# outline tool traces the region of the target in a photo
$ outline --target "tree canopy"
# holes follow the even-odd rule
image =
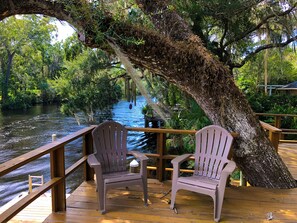
[[[13,98],[8,97],[11,92],[16,92],[17,95],[22,88],[26,91],[28,83],[33,90],[35,85],[36,86],[44,83],[44,77],[48,75],[54,76],[58,69],[54,67],[55,63],[53,59],[56,56],[53,51],[52,54],[46,54],[51,45],[51,33],[55,30],[55,26],[50,24],[50,19],[48,18],[37,16],[22,16],[22,19],[12,17],[3,21],[0,25],[0,37],[1,73],[3,74],[1,77],[2,102],[3,106],[8,106]],[[40,81],[33,80],[36,76],[40,77]],[[50,69],[45,70],[45,66]],[[31,94],[27,91],[27,95]],[[17,66],[13,66],[15,63]]]
[[[276,1],[244,0],[226,1],[222,0],[200,1],[191,0],[187,1],[177,0],[172,1],[177,4],[177,10],[188,20],[191,25],[193,32],[201,38],[209,50],[219,57],[220,61],[228,65],[231,69],[235,67],[240,67],[256,54],[266,49],[283,47],[291,43],[294,44],[297,38],[296,29],[297,27],[296,12],[297,1]]]

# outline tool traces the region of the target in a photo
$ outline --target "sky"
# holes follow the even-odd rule
[[[56,34],[58,34],[57,41],[61,41],[66,39],[68,37],[72,35],[75,31],[67,22],[63,21],[60,22],[58,19],[55,23],[56,24],[58,29],[58,33]]]

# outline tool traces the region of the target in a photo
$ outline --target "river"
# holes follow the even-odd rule
[[[89,125],[82,121],[79,126],[74,118],[65,116],[61,114],[58,107],[54,105],[45,106],[37,105],[25,112],[18,112],[12,111],[0,113],[0,149],[1,153],[0,160],[0,164],[25,153],[51,142],[51,138],[52,134],[56,134],[58,139],[70,134]],[[26,165],[0,178],[0,207],[16,196],[20,193],[28,190],[28,175],[44,176],[45,182],[49,180],[50,176],[49,159],[49,155],[45,155],[37,160]],[[112,119],[119,122],[124,125],[132,127],[144,127],[144,119],[141,111],[146,103],[144,97],[139,96],[137,99],[137,105],[129,109],[129,103],[125,101],[121,101],[114,105],[112,111]],[[146,145],[148,138],[144,133],[138,132],[129,132],[127,143],[129,150],[133,149],[137,149],[142,151],[147,150]],[[81,157],[81,138],[65,146],[66,168]],[[83,181],[81,171],[76,171],[75,174],[70,176],[66,183],[66,188],[68,194]]]

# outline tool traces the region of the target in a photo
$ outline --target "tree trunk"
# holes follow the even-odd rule
[[[180,17],[173,11],[172,15],[165,8],[152,16],[156,26],[161,32],[159,33],[131,25],[124,22],[114,21],[109,16],[96,18],[91,8],[87,11],[88,7],[81,8],[81,1],[77,0],[76,11],[82,12],[77,19],[74,14],[64,11],[68,7],[63,7],[63,2],[50,5],[48,0],[39,0],[38,4],[33,1],[3,0],[0,4],[0,20],[10,15],[21,13],[40,13],[66,20],[84,30],[85,34],[79,37],[90,47],[100,47],[102,43],[96,42],[96,33],[108,31],[108,39],[118,45],[134,64],[148,69],[154,73],[162,76],[193,97],[213,122],[222,126],[231,131],[239,133],[239,137],[235,139],[234,159],[251,185],[275,188],[289,188],[296,187],[296,182],[266,136],[258,121],[245,98],[235,84],[229,70],[212,55],[206,49],[199,38],[191,33]],[[158,10],[165,6],[166,2],[158,1],[144,1],[137,1],[145,11]],[[143,40],[141,44],[131,44],[127,39]],[[160,16],[160,12],[166,12],[166,17]],[[172,27],[168,25],[171,20]]]
[[[6,68],[3,73],[5,75],[3,80],[2,89],[2,104],[5,104],[8,99],[9,80],[11,75],[11,71],[13,58],[15,54],[14,52],[12,53],[11,53],[7,50],[8,55],[7,59]]]

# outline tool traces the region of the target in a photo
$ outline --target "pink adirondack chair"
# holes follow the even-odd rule
[[[125,127],[118,123],[113,121],[106,121],[95,128],[92,132],[94,149],[97,151],[93,154],[89,155],[88,159],[88,163],[95,171],[96,178],[99,209],[102,214],[106,213],[106,195],[108,190],[112,188],[125,187],[133,185],[139,185],[143,188],[144,200],[146,206],[148,197],[147,192],[147,157],[139,152],[135,151],[128,151],[140,161],[140,173],[130,173],[127,169],[127,145],[126,147],[127,139],[127,131]]]
[[[226,182],[228,177],[234,170],[236,166],[235,162],[228,160],[228,156],[233,140],[232,135],[223,128],[215,125],[211,125],[203,128],[196,133],[196,147],[194,156],[195,158],[194,173],[192,176],[184,177],[180,176],[180,164],[189,158],[193,154],[186,154],[179,156],[172,160],[173,168],[171,203],[170,208],[174,209],[175,200],[177,191],[181,189],[208,195],[212,197],[214,202],[214,218],[215,222],[219,222],[221,213],[225,190]]]

